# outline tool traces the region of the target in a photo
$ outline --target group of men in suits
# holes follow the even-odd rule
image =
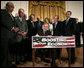
[[[19,52],[15,54],[17,54],[17,59],[21,59],[21,57],[25,57],[26,52],[27,54],[27,59],[25,60],[32,61],[32,36],[46,36],[51,35],[51,33],[48,28],[49,26],[48,24],[41,21],[41,17],[39,16],[37,17],[37,21],[35,22],[34,23],[35,15],[33,14],[30,15],[28,20],[27,21],[23,18],[24,16],[24,9],[19,9],[18,14],[20,15],[16,17],[15,18],[12,14],[14,8],[14,4],[12,2],[8,2],[6,5],[6,9],[5,10],[1,10],[1,50],[0,48],[1,52],[1,63],[2,61],[1,66],[4,67],[8,67],[12,66],[11,61],[11,57],[10,59],[11,55],[10,53],[11,49],[14,53],[14,51]],[[72,11],[71,13],[71,11],[67,11],[66,14],[66,18],[67,18],[66,20],[61,22],[60,20],[59,22],[59,16],[57,15],[55,16],[54,21],[55,23],[53,25],[53,36],[71,36],[76,35],[77,30],[78,26],[76,23],[76,19],[75,18],[71,18]],[[52,61],[51,66],[54,66],[55,64],[55,59],[59,59],[60,55],[61,49],[53,49],[51,50],[52,54]],[[75,48],[71,48],[71,63],[73,64],[75,61]],[[44,50],[40,51],[39,51],[40,53],[38,54],[42,53],[43,53]],[[67,47],[67,51],[68,53],[68,49]],[[43,57],[40,58],[44,59]],[[43,54],[41,54],[42,57]],[[56,52],[56,56],[55,54]]]
[[[71,15],[72,14],[71,11],[68,11],[66,12],[66,17],[68,18],[65,21],[62,22],[61,21],[59,21],[59,17],[57,15],[55,16],[55,23],[53,24],[53,36],[74,36],[75,35],[76,29],[77,27],[76,27],[76,19],[75,18],[71,18]],[[34,29],[30,31],[31,32],[31,34],[33,34],[38,36],[39,35],[39,36],[47,36],[50,35],[49,31],[47,30],[45,31],[45,28],[49,27],[48,24],[46,23],[47,25],[43,24],[44,23],[38,20],[38,18],[37,19],[38,21],[32,23],[32,21],[30,23],[27,23],[30,24],[31,23],[31,25],[33,26],[34,23],[34,28],[35,28],[36,25],[36,31]],[[57,49],[55,50],[55,49],[50,50],[53,52],[54,50],[55,52],[59,53],[57,54],[58,56],[55,58],[56,55],[55,54],[52,54],[52,63],[51,66],[56,65],[54,63],[56,58],[59,58],[60,57],[60,51],[61,51],[61,49]],[[73,64],[75,62],[75,48],[71,48],[71,63]],[[67,48],[67,52],[69,52],[69,49]],[[34,15],[32,17],[33,18]],[[41,53],[39,50],[40,53],[39,54]],[[30,27],[32,29],[33,27],[32,28]],[[30,18],[32,20],[32,19]],[[44,26],[42,27],[42,26]],[[43,58],[41,57],[41,58]],[[28,20],[29,21],[29,20]],[[33,32],[32,32],[33,31]],[[35,31],[35,32],[34,31]],[[34,33],[33,33],[34,32]],[[36,32],[36,33],[35,32]],[[30,34],[30,33],[29,33]],[[34,33],[35,33],[35,34]],[[32,35],[33,36],[33,35]],[[31,50],[32,51],[32,50]]]

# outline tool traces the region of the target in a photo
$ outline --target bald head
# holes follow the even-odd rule
[[[6,5],[6,10],[11,13],[13,12],[14,8],[14,4],[11,2],[7,2]]]

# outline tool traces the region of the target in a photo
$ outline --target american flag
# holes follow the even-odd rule
[[[72,48],[72,47],[75,47],[75,36],[39,36],[39,37],[37,37],[36,36],[35,37],[33,36],[33,39],[32,39],[32,48]],[[59,41],[56,41],[55,42],[53,41],[52,42],[50,41],[50,42],[46,41],[45,43],[43,42],[41,40],[42,40],[42,38],[44,38],[45,37],[46,39],[59,39]],[[49,46],[47,43],[53,43],[54,44],[54,43],[58,43],[58,45],[52,45],[50,44]],[[41,38],[40,40],[37,40],[35,41],[36,38],[38,38],[38,39]],[[39,44],[39,42],[42,44]],[[33,41],[33,39],[35,40]],[[43,45],[42,43],[44,43]],[[35,38],[35,39],[34,39]]]

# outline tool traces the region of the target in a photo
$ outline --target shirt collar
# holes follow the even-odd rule
[[[33,22],[32,20],[31,22]]]
[[[69,20],[71,18],[66,18]]]
[[[22,21],[22,17],[19,17],[20,21]]]

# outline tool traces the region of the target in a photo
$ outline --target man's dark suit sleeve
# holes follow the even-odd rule
[[[10,17],[7,17],[7,13],[6,13],[2,11],[1,12],[1,21],[2,19],[1,25],[10,31],[12,31],[10,30],[14,27],[11,22],[7,21],[11,19],[7,19]]]
[[[73,20],[73,25],[72,34],[75,34],[77,26],[76,28],[76,19],[74,17],[73,19],[72,22]]]
[[[51,35],[51,33],[52,32],[48,31],[48,35]]]
[[[80,31],[83,32],[83,21],[80,25]]]

